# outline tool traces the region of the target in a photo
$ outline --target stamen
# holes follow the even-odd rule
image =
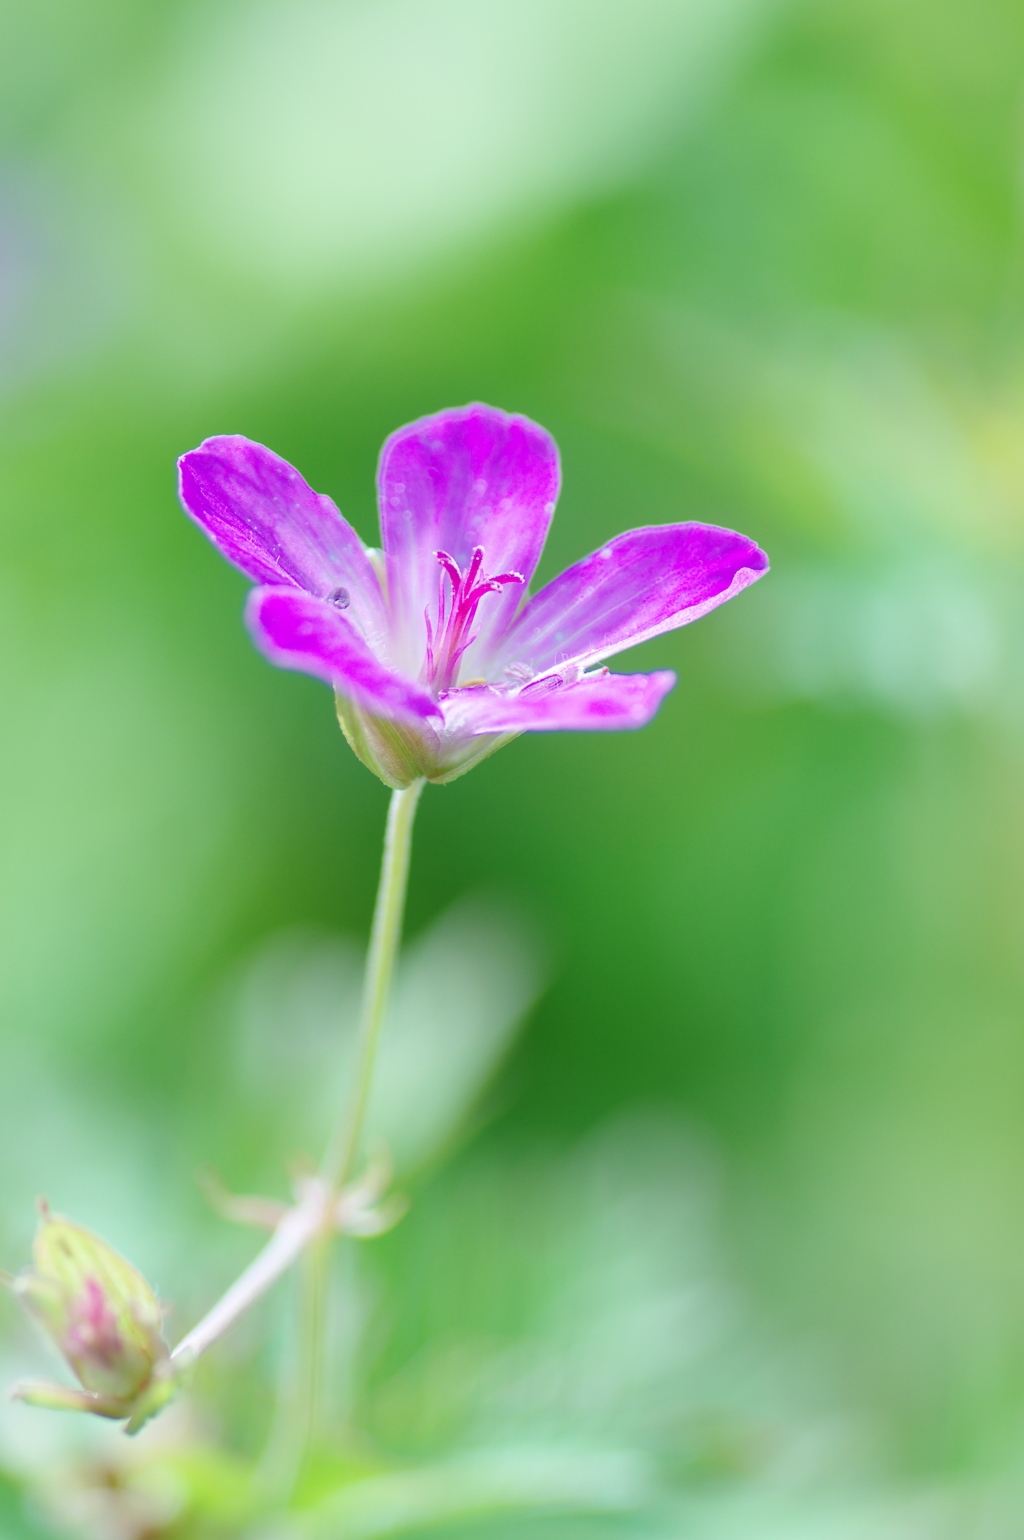
[[[451,665],[453,672],[453,677],[459,663],[463,655],[468,649],[477,639],[478,632],[460,644],[451,657]]]
[[[429,607],[424,610],[424,617],[427,635],[426,654],[428,676],[432,675],[434,667],[433,642],[433,633],[429,616]]]
[[[562,687],[565,681],[561,673],[556,672],[545,675],[525,685],[523,689],[519,692],[521,696],[532,698],[547,695]]]

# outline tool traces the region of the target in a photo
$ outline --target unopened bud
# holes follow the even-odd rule
[[[174,1394],[168,1349],[161,1336],[162,1314],[156,1295],[141,1274],[98,1236],[41,1205],[41,1220],[33,1248],[34,1266],[12,1280],[12,1288],[69,1364],[83,1388],[81,1392],[58,1386],[22,1385],[14,1393],[35,1404],[92,1411],[110,1418],[130,1418],[132,1431]]]

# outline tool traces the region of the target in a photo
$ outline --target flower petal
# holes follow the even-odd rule
[[[418,684],[381,663],[349,620],[330,604],[292,587],[259,587],[250,592],[246,607],[246,622],[257,646],[275,665],[308,673],[326,681],[369,713],[391,719],[417,721],[440,714],[437,702]]]
[[[179,490],[184,509],[227,560],[258,584],[293,585],[322,597],[343,588],[346,608],[372,647],[386,657],[386,614],[379,582],[360,539],[329,498],[316,493],[289,463],[265,447],[239,435],[213,437],[179,460]]]
[[[530,731],[587,730],[617,730],[643,727],[654,716],[664,696],[675,686],[676,676],[672,671],[658,671],[651,674],[624,675],[609,672],[546,691],[527,689],[517,695],[504,695],[487,688],[454,691],[443,700],[445,727],[453,732],[474,736],[483,734]]]
[[[445,551],[465,570],[476,546],[484,547],[484,575],[517,572],[528,582],[538,562],[560,487],[558,453],[552,437],[532,421],[478,403],[418,420],[391,435],[382,451],[378,477],[382,539],[387,558],[388,590],[396,632],[401,636],[401,662],[411,673],[418,674],[426,652],[425,609],[436,610],[441,573],[434,552]],[[522,600],[523,587],[510,585],[482,600],[478,614],[478,650],[505,626]]]
[[[536,675],[570,662],[584,668],[651,637],[693,621],[751,584],[769,568],[767,558],[751,540],[730,530],[698,523],[643,527],[620,535],[570,568],[530,599],[511,627],[489,672],[493,679],[512,664],[527,665]]]

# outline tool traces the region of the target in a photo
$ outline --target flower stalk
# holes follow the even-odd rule
[[[338,1192],[350,1178],[358,1152],[368,1105],[376,1051],[387,1006],[402,928],[410,859],[412,827],[424,780],[418,778],[407,787],[393,791],[388,813],[380,882],[374,912],[361,1007],[357,1058],[349,1103],[332,1134],[321,1166],[321,1177],[330,1190]]]
[[[357,1052],[348,1102],[334,1127],[321,1166],[320,1183],[332,1197],[345,1189],[358,1156],[370,1099],[377,1048],[389,998],[401,936],[410,861],[413,821],[425,781],[419,778],[406,787],[392,791],[386,827],[381,872],[370,937],[359,1022]],[[300,1303],[300,1353],[298,1392],[291,1422],[291,1437],[280,1467],[281,1495],[288,1496],[300,1477],[321,1422],[323,1375],[329,1321],[332,1230],[323,1225],[308,1249]]]
[[[371,1171],[366,1183],[346,1191],[359,1150],[369,1102],[377,1046],[387,1006],[402,929],[415,812],[424,783],[422,779],[392,793],[385,834],[381,874],[371,932],[360,1017],[357,1056],[350,1095],[329,1139],[319,1175],[304,1180],[298,1205],[284,1209],[266,1246],[205,1316],[175,1348],[170,1358],[178,1369],[184,1371],[240,1318],[310,1247],[313,1277],[307,1280],[303,1351],[306,1406],[301,1420],[311,1428],[315,1425],[316,1378],[323,1349],[325,1282],[331,1236],[339,1232],[370,1234],[387,1227],[387,1217],[375,1224],[366,1205],[378,1197],[379,1172]]]

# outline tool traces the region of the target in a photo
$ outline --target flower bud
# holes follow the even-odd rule
[[[15,1393],[38,1404],[90,1410],[104,1416],[136,1420],[143,1407],[147,1417],[174,1394],[168,1349],[161,1336],[162,1315],[159,1303],[147,1281],[111,1247],[90,1231],[50,1211],[44,1203],[33,1249],[34,1266],[12,1280],[12,1288],[72,1368],[85,1394],[59,1386],[25,1385]]]

